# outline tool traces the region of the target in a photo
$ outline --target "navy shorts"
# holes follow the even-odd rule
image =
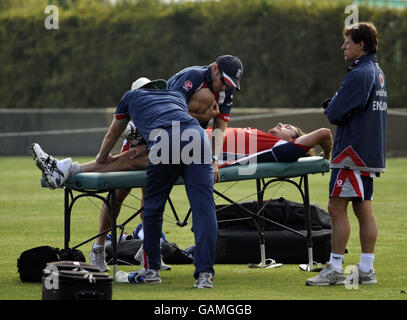
[[[352,198],[353,200],[357,200],[361,201],[366,200],[373,200],[373,178],[366,176],[361,175],[361,174],[350,169],[344,169],[332,168],[331,171],[331,175],[329,189],[329,196],[331,197]]]

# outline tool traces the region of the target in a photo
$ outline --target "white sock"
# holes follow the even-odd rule
[[[344,255],[337,254],[335,253],[331,253],[329,262],[335,270],[342,271],[342,265],[344,257]]]
[[[72,163],[69,169],[69,176],[72,176],[78,173],[82,172],[82,166],[77,162],[72,162]]]
[[[362,272],[367,272],[373,269],[374,253],[361,253],[360,259],[359,268]]]
[[[71,158],[64,158],[66,159],[58,160],[58,165],[63,168],[63,170],[67,169],[68,173],[68,177],[67,178],[66,176],[64,181],[68,179],[69,177],[73,175],[72,170],[74,170],[77,165],[78,165],[77,163],[73,163]]]
[[[106,245],[93,244],[93,247],[91,247],[96,249],[99,248],[104,248],[105,246]]]

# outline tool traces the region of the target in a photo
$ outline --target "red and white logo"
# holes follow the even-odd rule
[[[384,78],[382,74],[380,72],[379,76],[380,82],[382,89],[384,86]]]
[[[192,88],[193,86],[191,81],[190,80],[186,80],[188,81],[185,81],[184,85],[187,90],[193,89]]]

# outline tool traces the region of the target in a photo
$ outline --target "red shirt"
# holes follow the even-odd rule
[[[227,127],[224,135],[225,137],[223,147],[223,152],[241,154],[247,155],[263,151],[264,150],[270,149],[278,143],[284,143],[287,142],[277,137],[272,134],[264,132],[255,128],[235,128]],[[210,138],[211,138],[213,128],[210,127],[205,130]]]

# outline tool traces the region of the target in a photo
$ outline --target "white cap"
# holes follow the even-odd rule
[[[141,77],[132,83],[131,90],[136,90],[144,87],[148,85],[149,84],[156,86],[159,89],[167,89],[167,84],[165,80],[161,79],[154,80],[152,81],[149,79],[145,77]]]

